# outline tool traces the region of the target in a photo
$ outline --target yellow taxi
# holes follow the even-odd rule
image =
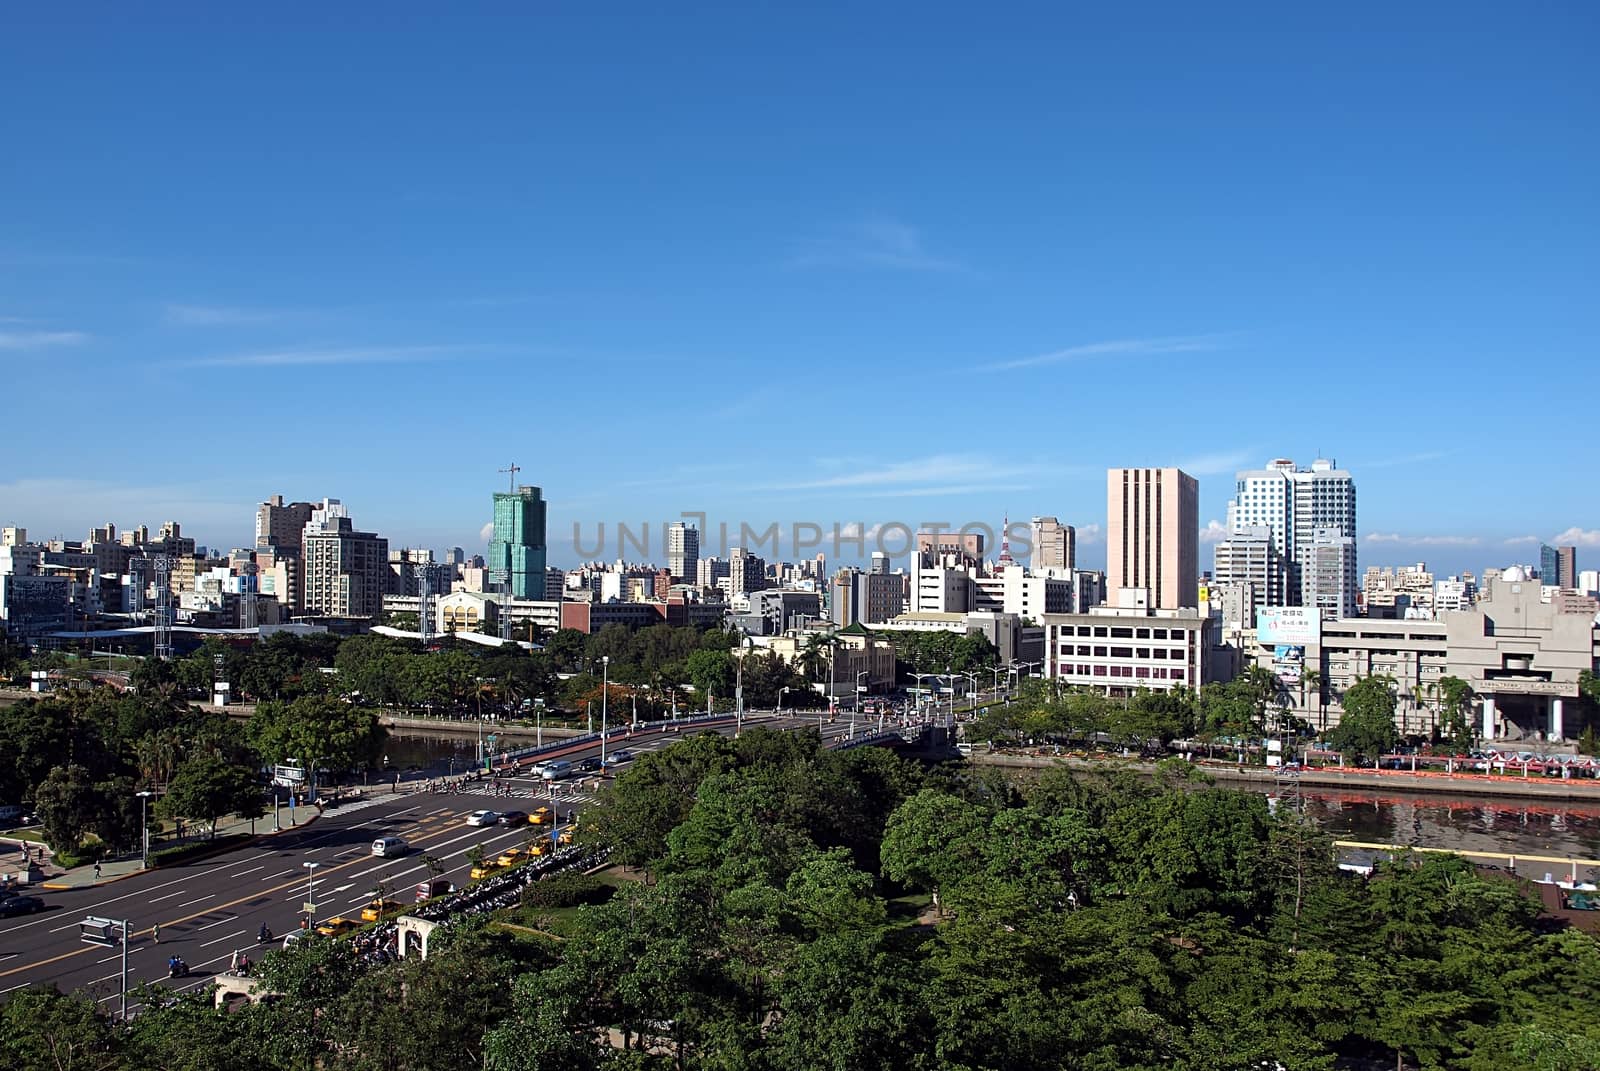
[[[360,928],[361,923],[359,920],[341,916],[334,916],[316,925],[315,929],[318,934],[331,937],[336,937]]]
[[[495,861],[495,865],[499,867],[510,867],[521,861],[526,853],[522,848],[512,847],[501,853]]]
[[[471,880],[477,880],[486,877],[500,869],[499,864],[495,861],[486,860],[479,865],[472,867],[469,875]]]
[[[387,899],[374,899],[361,910],[361,920],[368,922],[378,921],[383,915],[398,910],[403,906],[399,901]]]
[[[533,825],[547,825],[552,823],[553,819],[553,814],[550,808],[542,806],[537,808],[528,815],[528,822]]]

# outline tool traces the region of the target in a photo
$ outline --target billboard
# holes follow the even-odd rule
[[[1320,611],[1315,608],[1293,607],[1271,607],[1258,609],[1256,620],[1256,637],[1258,642],[1264,646],[1290,645],[1301,646],[1320,644]]]
[[[1297,685],[1301,680],[1304,664],[1304,646],[1278,644],[1274,646],[1273,665],[1273,673],[1284,686]]]

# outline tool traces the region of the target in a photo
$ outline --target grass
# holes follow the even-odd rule
[[[41,844],[45,843],[43,835],[34,828],[21,828],[7,831],[3,834],[7,837],[36,844]]]
[[[905,926],[915,926],[922,915],[932,906],[933,900],[931,893],[908,893],[887,900],[887,918],[890,923]]]

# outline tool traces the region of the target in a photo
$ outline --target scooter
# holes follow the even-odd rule
[[[169,978],[176,978],[187,977],[190,972],[189,965],[180,957],[171,957],[168,962],[169,972]]]

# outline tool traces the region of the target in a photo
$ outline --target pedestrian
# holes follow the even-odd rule
[[[230,973],[236,973],[239,967],[240,955],[239,950],[234,950],[231,956],[229,969]]]
[[[96,860],[93,867],[94,878],[95,882],[99,882],[102,872],[102,866],[100,861]]]
[[[158,923],[152,925],[151,930],[152,943],[159,944],[160,938],[160,928]]]

